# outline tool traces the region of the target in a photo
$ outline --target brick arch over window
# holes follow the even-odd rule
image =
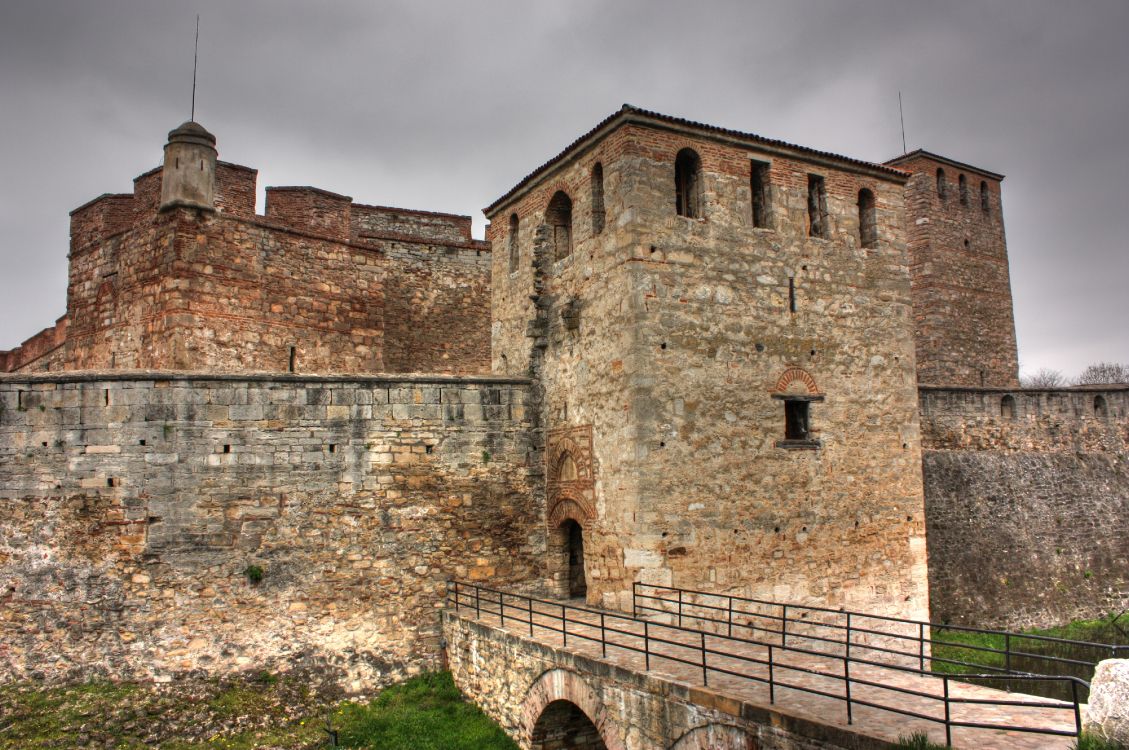
[[[586,527],[590,521],[594,519],[595,515],[594,511],[585,499],[568,495],[562,495],[555,499],[553,505],[548,514],[548,524],[551,529],[555,529],[568,520],[576,521],[582,528]]]
[[[758,750],[758,745],[754,736],[746,730],[736,726],[723,724],[712,724],[692,729],[681,737],[671,746],[669,750]]]
[[[522,704],[521,713],[521,741],[530,742],[538,720],[549,705],[556,701],[567,701],[579,708],[596,727],[608,750],[627,750],[618,729],[609,719],[597,692],[577,673],[562,669],[552,669],[541,674],[530,687]]]
[[[813,376],[804,369],[797,367],[791,367],[784,371],[777,380],[773,389],[775,393],[786,393],[794,383],[799,382],[804,386],[809,394],[814,395],[818,395],[819,391]]]

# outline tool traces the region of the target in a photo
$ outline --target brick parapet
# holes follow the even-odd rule
[[[66,342],[69,319],[64,315],[57,320],[55,325],[45,329],[21,343],[18,347],[7,351],[0,351],[0,377],[3,373],[14,372],[34,367],[45,370],[60,368],[62,364],[62,348]]]

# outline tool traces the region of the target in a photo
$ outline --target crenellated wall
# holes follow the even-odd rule
[[[0,377],[0,659],[0,679],[167,679],[182,673],[307,669],[353,690],[368,690],[438,663],[439,609],[447,579],[503,580],[512,585],[541,579],[544,562],[543,508],[528,466],[528,386],[522,380],[442,377],[378,378],[91,373]],[[250,581],[250,566],[261,568],[261,582]]]
[[[1129,536],[1125,532],[1125,519],[1129,517],[1129,386],[1096,386],[1059,390],[952,389],[921,387],[920,394],[931,606],[934,620],[981,626],[1018,627],[1056,625],[1080,618],[1092,618],[1129,609]]]

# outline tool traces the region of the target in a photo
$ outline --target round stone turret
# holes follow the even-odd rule
[[[165,152],[162,179],[160,210],[181,206],[210,210],[215,210],[215,173],[217,154],[215,146],[216,138],[198,123],[190,121],[169,132]]]

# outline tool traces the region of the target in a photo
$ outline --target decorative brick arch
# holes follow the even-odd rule
[[[778,379],[773,389],[774,393],[786,393],[793,383],[798,382],[804,386],[809,394],[814,395],[818,395],[819,391],[815,381],[811,374],[802,368],[798,367],[790,367],[783,372]]]
[[[534,729],[543,712],[553,701],[567,701],[578,707],[596,727],[608,750],[627,750],[614,722],[609,721],[598,694],[579,673],[557,668],[542,673],[529,689],[521,709],[521,739],[525,742],[532,741]]]
[[[572,427],[549,430],[546,454],[546,483],[548,515],[547,520],[550,528],[556,528],[566,519],[571,518],[582,525],[595,518],[595,504],[594,489],[596,469],[593,452],[592,431],[591,424]],[[561,469],[567,462],[574,473],[563,477]]]
[[[721,724],[711,724],[690,730],[671,745],[670,750],[758,750],[759,746],[755,737],[746,730],[736,726]]]

